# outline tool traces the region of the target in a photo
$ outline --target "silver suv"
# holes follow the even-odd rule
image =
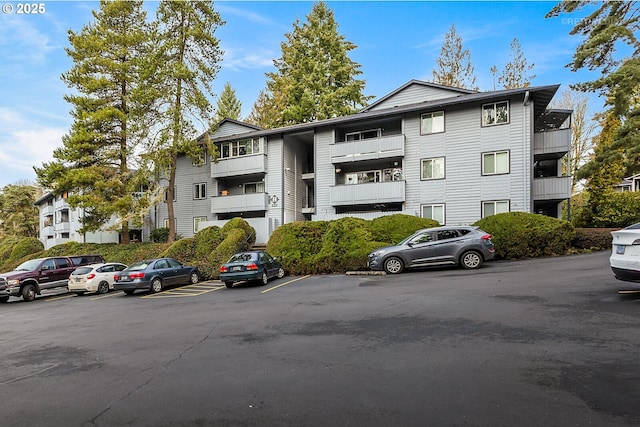
[[[459,265],[466,269],[475,269],[480,267],[484,261],[492,260],[495,255],[494,246],[490,235],[477,227],[469,226],[444,226],[419,230],[396,245],[377,249],[368,255],[368,266],[373,270],[383,270],[390,274],[400,273],[407,268],[446,265]]]

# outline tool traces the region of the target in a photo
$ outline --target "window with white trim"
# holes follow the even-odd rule
[[[445,224],[445,204],[429,204],[427,205],[421,205],[421,216],[424,218],[432,219],[436,221],[441,225]]]
[[[200,223],[208,221],[208,219],[206,216],[202,216],[200,217],[194,217],[193,220],[193,230],[194,234],[198,232],[200,229]]]
[[[264,182],[254,182],[252,183],[244,183],[243,188],[244,194],[263,193],[264,193]]]
[[[482,175],[508,174],[510,170],[509,151],[499,151],[495,152],[482,153]]]
[[[199,200],[206,199],[207,196],[206,191],[206,183],[195,183],[193,187],[194,194],[193,196],[194,200]]]
[[[262,153],[262,145],[259,138],[251,138],[253,139],[242,140],[240,141],[226,142],[219,145],[219,152],[222,159],[242,156]]]
[[[496,201],[488,201],[482,202],[482,218],[501,213],[505,213],[510,211],[510,200],[498,200]]]
[[[163,221],[163,227],[168,229],[169,227],[169,219],[167,218],[166,217]],[[178,229],[177,228],[177,218],[174,218],[174,228]]]
[[[421,134],[426,134],[441,133],[445,131],[444,111],[435,112],[422,114],[421,119]]]
[[[441,158],[423,159],[421,162],[421,180],[444,179],[445,177],[445,157],[439,157]]]
[[[377,138],[381,137],[381,128],[376,128],[378,129],[373,129],[361,131],[346,133],[345,138],[346,141],[355,141],[364,139]]]
[[[197,167],[203,166],[207,164],[207,160],[208,156],[207,150],[203,150],[203,152],[198,155],[193,159],[192,160],[192,166]]]
[[[509,123],[509,101],[503,101],[487,104],[482,105],[482,126],[489,126],[502,124]]]

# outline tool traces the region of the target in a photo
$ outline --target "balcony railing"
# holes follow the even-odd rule
[[[570,198],[571,194],[571,177],[547,177],[545,178],[537,178],[533,180],[533,200],[561,200]]]
[[[258,154],[256,155],[250,155],[231,158],[219,159],[218,163],[212,162],[211,169],[211,177],[216,178],[238,176],[260,173],[266,173],[267,169],[266,155],[262,154]]]
[[[342,142],[330,145],[331,160],[333,164],[346,163],[351,162],[386,158],[403,157],[405,153],[405,139],[404,135],[394,135],[378,138],[374,138],[348,142]]]
[[[263,211],[268,209],[268,193],[252,193],[250,194],[224,196],[212,197],[212,213],[216,214],[223,213],[257,211]]]
[[[571,149],[571,129],[560,129],[556,130],[552,130],[534,133],[534,155],[557,153],[568,153]]]
[[[405,201],[405,181],[390,181],[388,182],[383,182],[348,185],[342,185],[331,187],[330,196],[332,206],[358,205],[365,204],[376,204],[400,202]]]

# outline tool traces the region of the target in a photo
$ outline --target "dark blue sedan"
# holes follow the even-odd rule
[[[223,264],[220,268],[220,280],[224,282],[227,288],[233,287],[234,282],[245,281],[258,281],[265,286],[269,279],[274,277],[281,278],[285,275],[285,271],[279,262],[265,251],[248,251],[246,252],[237,253],[231,257],[227,263]]]
[[[161,258],[142,261],[131,264],[129,267],[114,276],[114,289],[124,291],[127,295],[131,295],[137,290],[147,290],[153,293],[161,292],[165,287],[169,286],[198,283],[200,278],[198,269],[195,267],[184,265],[172,258]]]

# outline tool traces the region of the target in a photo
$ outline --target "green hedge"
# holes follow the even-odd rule
[[[610,250],[612,246],[612,237],[611,232],[619,229],[617,228],[575,228],[576,234],[573,243],[572,242],[573,247],[579,250],[589,250],[593,251]]]
[[[575,236],[575,230],[569,222],[542,215],[520,212],[510,212],[495,215],[481,219],[474,224],[491,235],[495,246],[497,259],[515,259],[559,255],[566,253],[571,246]]]

